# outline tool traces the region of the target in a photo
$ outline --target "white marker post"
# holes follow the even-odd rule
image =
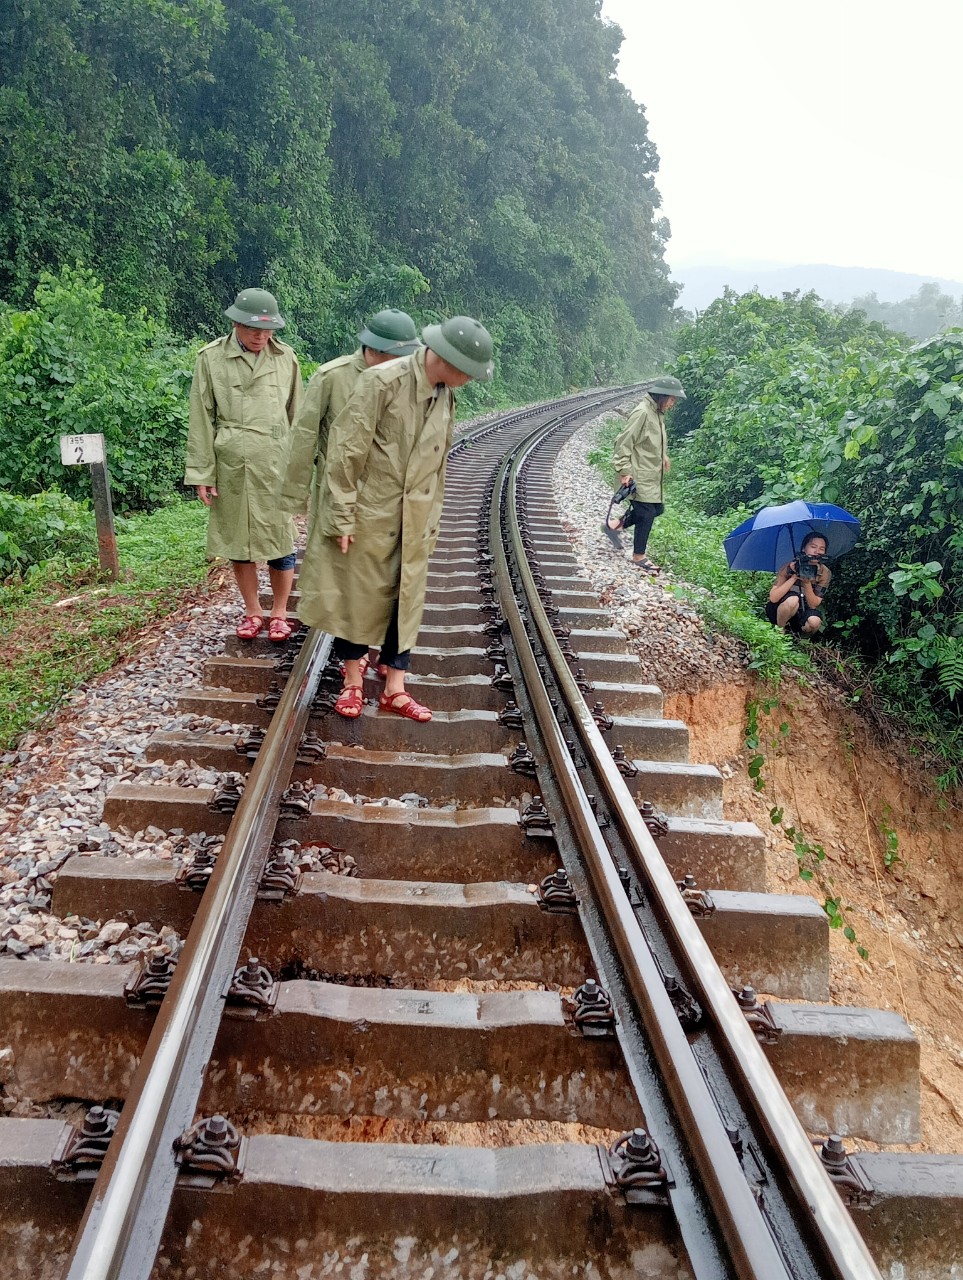
[[[62,464],[66,466],[88,465],[91,474],[100,566],[115,580],[119,575],[120,570],[114,526],[108,474],[106,463],[104,439],[102,434],[63,435],[60,439]]]

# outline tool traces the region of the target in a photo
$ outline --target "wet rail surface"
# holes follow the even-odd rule
[[[367,709],[356,723],[331,714],[338,675],[327,662],[330,639],[310,632],[283,650],[231,641],[183,707],[239,725],[237,734],[157,733],[148,751],[155,760],[191,760],[220,772],[217,789],[117,785],[107,799],[105,821],[130,830],[183,828],[195,854],[176,874],[170,863],[83,857],[66,864],[55,887],[55,911],[170,925],[188,941],[176,958],[158,951],[142,967],[0,961],[0,1022],[8,1028],[21,1088],[39,1102],[82,1097],[94,1105],[81,1129],[54,1120],[0,1120],[0,1256],[10,1277],[396,1276],[950,1277],[961,1253],[963,1165],[953,1158],[846,1152],[837,1132],[891,1145],[919,1138],[919,1047],[896,1015],[829,1006],[827,920],[811,899],[761,894],[763,837],[752,825],[724,821],[718,772],[688,763],[686,726],[662,719],[659,689],[639,683],[639,666],[577,572],[551,498],[551,462],[567,433],[599,412],[600,396],[507,416],[456,444],[410,689],[436,711],[426,726]]]

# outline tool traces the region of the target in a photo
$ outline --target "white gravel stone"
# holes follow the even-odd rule
[[[50,891],[58,869],[68,857],[85,852],[109,856],[173,858],[184,832],[167,833],[154,826],[134,836],[112,832],[100,822],[105,792],[118,781],[152,782],[178,777],[180,786],[212,786],[217,775],[187,760],[175,768],[143,759],[147,740],[157,728],[237,734],[237,726],[177,712],[176,696],[186,687],[200,684],[206,657],[222,652],[224,629],[240,612],[232,585],[204,588],[164,623],[147,629],[131,659],[68,696],[63,709],[46,725],[24,736],[16,749],[0,755],[0,954],[121,963],[120,952],[134,948],[134,954],[156,943],[156,935],[134,937],[124,922],[60,920],[49,914]]]
[[[98,933],[97,940],[111,945],[116,944],[126,937],[129,932],[129,926],[124,923],[119,921],[106,923]]]

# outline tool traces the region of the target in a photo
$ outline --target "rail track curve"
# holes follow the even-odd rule
[[[963,1202],[963,1175],[949,1158],[848,1155],[836,1130],[891,1143],[913,1140],[913,1036],[896,1016],[827,1008],[826,920],[811,903],[747,891],[760,833],[723,820],[717,772],[687,763],[685,726],[661,719],[661,703],[573,567],[551,494],[551,462],[565,436],[632,392],[596,392],[500,417],[456,441],[411,689],[437,711],[430,725],[412,725],[369,708],[352,724],[331,714],[338,677],[326,635],[302,632],[283,652],[232,642],[208,667],[208,688],[183,691],[185,708],[231,720],[237,734],[159,732],[148,749],[153,760],[196,762],[219,773],[217,788],[115,786],[104,817],[120,826],[185,832],[182,866],[123,868],[92,856],[68,863],[55,884],[54,909],[90,919],[109,914],[165,923],[187,939],[129,966],[59,965],[0,959],[0,1010],[23,1087],[41,1102],[80,1097],[92,1105],[80,1126],[49,1119],[0,1120],[0,1254],[12,1279],[117,1280],[218,1276],[696,1276],[761,1280],[953,1275],[948,1245]]]

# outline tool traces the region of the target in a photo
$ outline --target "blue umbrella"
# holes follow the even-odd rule
[[[852,549],[861,533],[859,521],[843,508],[827,503],[813,503],[798,500],[786,504],[766,507],[740,525],[725,538],[724,545],[730,569],[736,570],[777,572],[784,564],[795,559],[803,542],[809,533],[818,533],[826,539],[828,556],[837,557]]]

